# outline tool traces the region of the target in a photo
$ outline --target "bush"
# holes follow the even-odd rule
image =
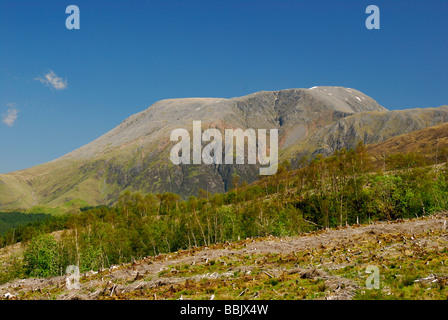
[[[25,272],[28,276],[35,277],[46,277],[58,275],[59,271],[59,260],[58,244],[52,235],[48,234],[40,234],[31,239],[24,254]]]

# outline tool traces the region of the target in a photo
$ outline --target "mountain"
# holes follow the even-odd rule
[[[343,148],[354,148],[361,139],[366,145],[382,142],[392,137],[405,134],[441,124],[447,122],[448,105],[437,108],[419,108],[403,110],[371,112],[365,112],[357,113],[334,122],[317,131],[311,135],[303,146],[294,146],[302,151],[298,154],[310,154],[314,155],[320,153],[327,155],[331,154],[336,150]]]
[[[113,203],[123,190],[147,192],[173,192],[185,197],[195,194],[201,188],[210,192],[224,192],[230,188],[233,174],[238,174],[242,180],[252,182],[258,178],[258,165],[173,165],[169,158],[170,151],[175,142],[170,142],[170,134],[173,129],[184,128],[191,132],[193,121],[202,121],[202,130],[215,127],[223,132],[225,128],[279,129],[279,160],[290,159],[293,163],[305,155],[328,154],[341,147],[352,148],[360,140],[369,143],[382,142],[392,137],[446,122],[448,118],[448,107],[389,111],[368,96],[354,89],[339,87],[314,87],[309,89],[290,89],[270,92],[264,91],[233,99],[205,98],[169,99],[157,102],[142,112],[132,115],[112,130],[90,143],[53,161],[27,169],[0,175],[0,209],[27,208],[37,205],[55,206],[80,199],[92,205]]]

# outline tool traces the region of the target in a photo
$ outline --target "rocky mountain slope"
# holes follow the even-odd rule
[[[443,123],[448,119],[448,107],[394,111],[388,111],[371,98],[356,90],[342,87],[315,87],[310,89],[292,89],[269,92],[259,92],[247,96],[229,99],[201,98],[173,99],[159,101],[143,111],[129,117],[118,126],[94,141],[56,160],[24,170],[0,175],[0,209],[27,208],[37,205],[57,206],[75,199],[81,199],[92,205],[113,203],[123,190],[147,192],[173,192],[185,197],[196,193],[201,188],[210,192],[224,192],[230,188],[233,174],[238,174],[242,180],[251,182],[257,179],[259,171],[258,165],[173,165],[169,159],[169,152],[175,143],[170,141],[170,134],[173,129],[184,128],[191,132],[193,121],[202,121],[202,129],[216,128],[222,131],[226,128],[279,129],[279,160],[290,159],[293,163],[305,155],[328,154],[341,147],[352,148],[360,140],[369,143],[381,142],[391,137]]]

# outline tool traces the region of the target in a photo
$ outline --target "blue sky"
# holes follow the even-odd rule
[[[259,91],[292,88],[307,88],[319,85],[334,85],[355,88],[367,94],[389,109],[441,106],[448,103],[448,18],[448,0],[421,1],[407,0],[370,1],[354,0],[311,1],[187,0],[181,1],[101,0],[29,0],[1,0],[0,5],[0,114],[0,173],[18,170],[52,160],[93,140],[116,126],[127,117],[146,108],[159,99],[190,97],[220,97],[229,98]],[[365,26],[366,6],[376,4],[381,10],[381,30],[368,30]],[[73,3],[80,8],[80,30],[67,30],[65,8]]]

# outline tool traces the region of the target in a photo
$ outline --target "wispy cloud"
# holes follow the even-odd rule
[[[13,126],[18,116],[18,114],[19,110],[16,108],[16,104],[12,103],[9,103],[7,112],[2,115],[2,122],[8,126],[11,127]]]
[[[64,80],[56,75],[54,71],[50,70],[49,71],[49,72],[45,74],[34,79],[44,84],[57,90],[63,90],[67,88],[68,84],[66,80]]]

